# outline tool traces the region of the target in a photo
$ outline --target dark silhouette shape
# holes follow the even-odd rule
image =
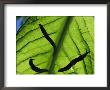
[[[40,24],[39,25],[41,30],[44,36],[50,43],[54,48],[55,51],[56,46],[52,39],[50,38],[44,27]]]
[[[46,69],[41,69],[37,67],[33,64],[33,60],[35,59],[30,59],[29,61],[29,65],[30,65],[32,70],[35,70],[33,71],[40,73],[49,71]]]
[[[69,63],[68,65],[63,68],[59,69],[58,72],[62,72],[68,70],[74,65],[78,62],[84,59],[89,52],[86,51],[86,53],[82,55],[77,58],[76,58]]]

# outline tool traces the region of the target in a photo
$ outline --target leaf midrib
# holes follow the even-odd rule
[[[69,16],[68,16],[65,22],[65,24],[62,30],[61,34],[59,38],[58,43],[56,46],[56,48],[53,53],[53,57],[51,61],[50,67],[49,68],[49,72],[47,73],[51,74],[54,74],[54,70],[55,62],[57,58],[62,45],[66,34],[67,32],[67,28],[68,30],[69,25],[71,22],[73,17]]]

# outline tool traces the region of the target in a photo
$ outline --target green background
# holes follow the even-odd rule
[[[48,72],[40,73],[39,74],[49,74],[49,72],[53,72],[51,73],[54,74],[94,74],[94,17],[92,16],[30,16],[25,22],[19,29],[17,34],[16,35],[16,74],[20,74],[24,75],[27,74],[31,74],[33,75],[38,73],[34,71],[30,68],[29,61],[30,58],[34,59],[33,63],[38,67],[41,69],[46,69],[51,70]],[[84,59],[76,64],[68,70],[63,72],[58,72],[59,69],[64,67],[67,65],[73,60],[86,52],[88,50],[90,51]],[[55,43],[57,47],[57,55],[54,55],[54,50],[52,46],[49,42],[44,36],[39,27],[39,24],[42,24],[49,36]]]

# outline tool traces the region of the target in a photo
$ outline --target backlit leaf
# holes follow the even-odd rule
[[[92,16],[30,16],[20,28],[16,35],[16,73],[19,74],[93,74],[94,72],[94,17]],[[84,59],[78,62],[69,69],[62,72],[59,72],[58,70],[66,66],[73,60],[74,62],[75,58],[77,58],[86,53],[87,52],[88,52]],[[48,34],[48,36],[52,39],[56,46],[55,50],[49,41],[48,41],[42,32],[40,27],[39,26],[40,23],[44,28]],[[33,64],[37,67],[41,69],[45,69],[49,71],[41,73],[40,73],[33,70],[29,64],[29,60],[32,59],[33,59]]]

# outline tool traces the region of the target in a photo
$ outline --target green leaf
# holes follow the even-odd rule
[[[47,16],[30,16],[27,20],[21,27],[18,32],[16,36],[16,70],[17,74],[94,74],[94,17],[92,16]],[[84,59],[78,62],[69,69],[62,72],[57,71],[62,68],[67,66],[73,59],[74,62],[74,60],[87,52],[88,50],[89,52],[85,57]],[[40,23],[44,28],[48,34],[48,36],[52,39],[56,46],[55,50],[53,47],[47,39],[46,39],[39,26]],[[37,67],[41,69],[45,69],[49,71],[41,73],[40,73],[33,70],[29,64],[29,60],[32,59],[33,59],[33,64]]]

